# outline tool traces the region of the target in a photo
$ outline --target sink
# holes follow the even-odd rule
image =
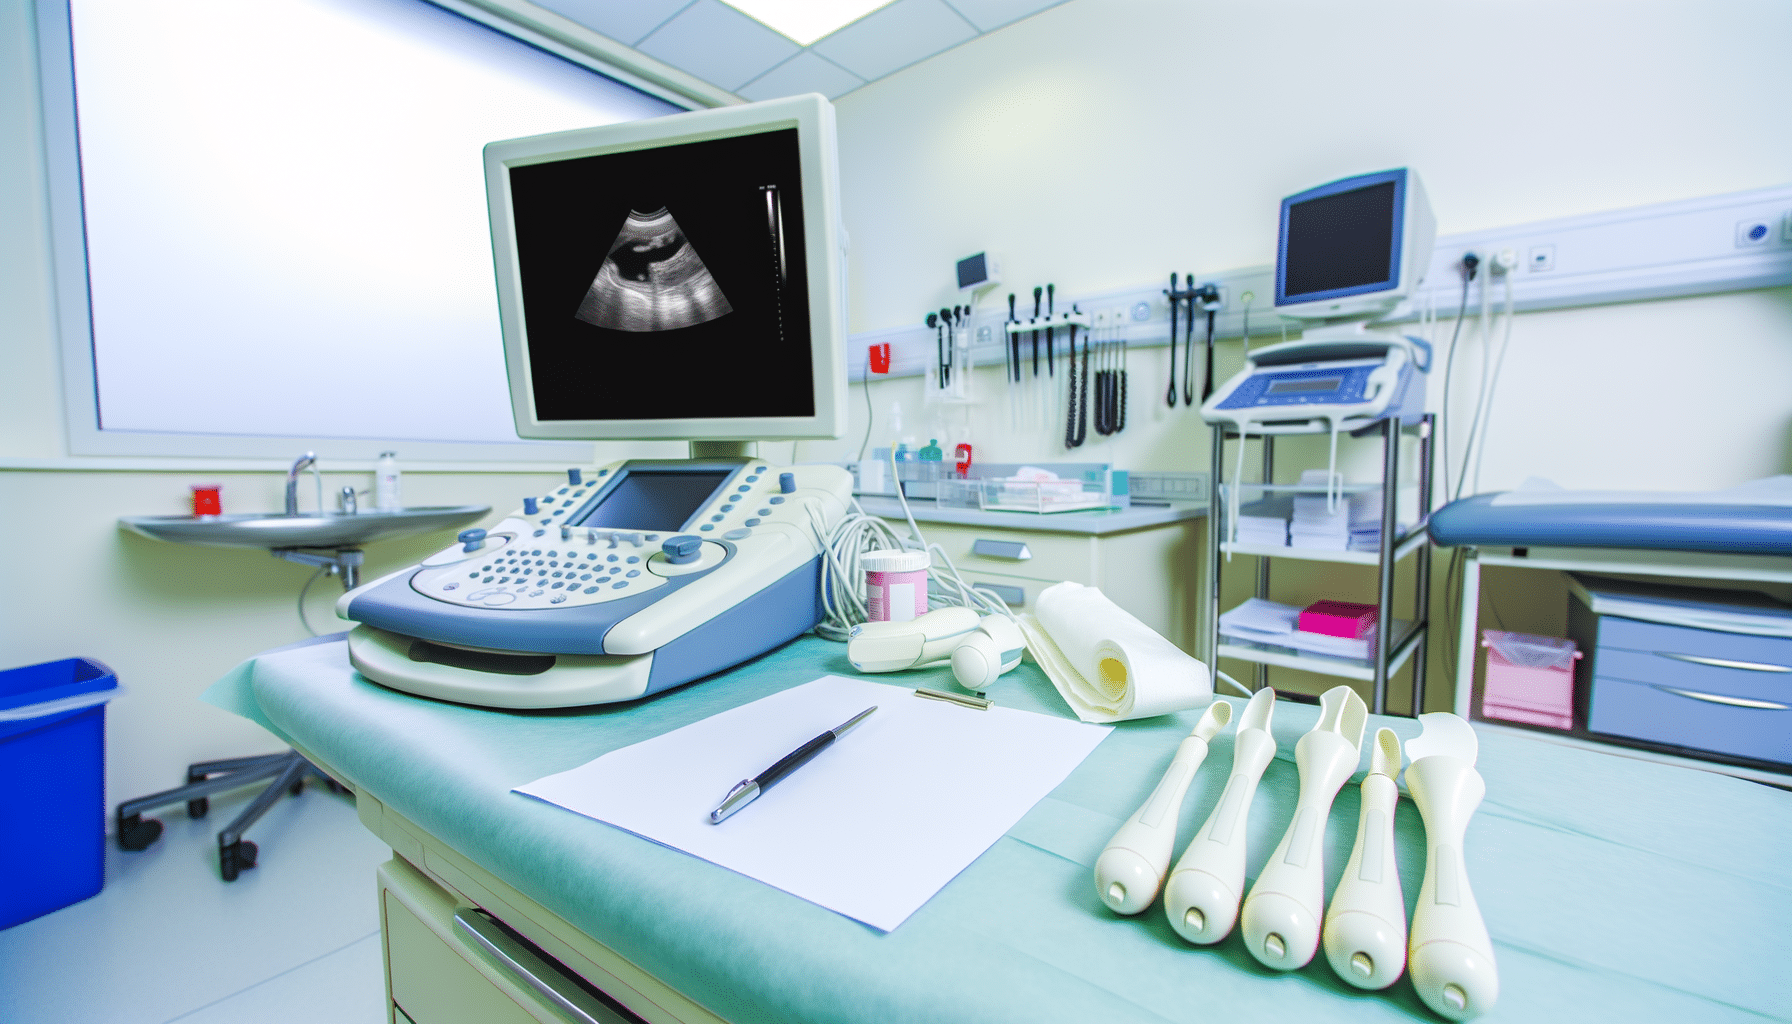
[[[299,547],[326,548],[356,547],[373,541],[461,527],[478,521],[492,511],[488,505],[415,507],[353,514],[228,514],[212,516],[173,515],[120,517],[122,527],[158,540],[197,545],[275,549]]]

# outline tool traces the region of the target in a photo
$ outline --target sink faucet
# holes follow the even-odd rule
[[[316,461],[315,453],[308,451],[298,458],[290,468],[286,479],[284,510],[286,516],[298,516],[297,486],[299,473],[305,468],[314,466]]]

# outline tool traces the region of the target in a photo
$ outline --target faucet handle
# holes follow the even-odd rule
[[[344,486],[341,490],[339,497],[340,511],[344,514],[351,515],[358,514],[358,505],[357,494],[353,486]]]

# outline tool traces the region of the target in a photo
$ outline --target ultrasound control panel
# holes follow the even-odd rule
[[[490,531],[466,530],[457,544],[423,561],[409,581],[413,590],[435,600],[462,606],[518,611],[598,604],[650,593],[675,578],[713,570],[756,535],[778,528],[805,528],[805,507],[788,502],[797,489],[794,474],[760,462],[716,464],[636,461],[588,470],[569,469],[566,485],[523,498],[522,506]]]
[[[1284,406],[1355,404],[1364,400],[1372,370],[1383,364],[1381,360],[1353,360],[1346,362],[1257,368],[1217,405],[1217,409],[1228,410]]]

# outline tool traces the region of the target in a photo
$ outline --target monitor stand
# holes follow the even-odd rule
[[[694,460],[711,459],[734,459],[747,460],[757,457],[758,441],[730,440],[689,440],[690,458]]]

